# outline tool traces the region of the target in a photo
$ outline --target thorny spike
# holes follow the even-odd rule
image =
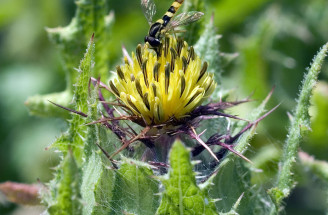
[[[202,68],[200,72],[199,78],[198,78],[197,82],[201,79],[207,70],[208,64],[205,60],[205,62],[203,64]]]
[[[94,86],[99,83],[99,85],[101,88],[105,88],[106,90],[110,91],[110,90],[107,85],[100,81],[99,81],[96,79],[92,77],[90,79],[94,85]]]
[[[96,144],[97,146],[105,155],[111,162],[114,168],[117,169],[118,169],[118,167],[113,161],[113,160],[107,152],[107,151],[102,148],[97,142]]]
[[[65,110],[75,113],[84,117],[87,117],[88,115],[82,112],[71,109],[55,103],[49,100],[48,101],[54,105],[55,105]]]
[[[156,60],[153,71],[153,76],[156,82],[157,81],[158,82],[159,77],[159,73],[160,63],[157,61]]]
[[[137,48],[136,49],[136,55],[140,68],[142,67],[142,63],[143,59],[142,61],[141,47],[142,49],[141,44],[138,44]]]
[[[111,124],[106,121],[102,123],[104,125],[109,129],[121,140],[125,140],[125,138],[128,134],[131,138],[131,133],[126,130],[125,130],[119,126],[118,121],[114,120],[111,120],[112,124]],[[102,119],[106,118],[103,115],[102,114]]]
[[[118,66],[116,67],[117,73],[120,79],[124,80],[126,83],[125,77],[123,71],[122,71],[120,66]]]
[[[181,89],[180,98],[182,96],[185,89],[185,78],[183,75],[181,78]]]
[[[136,88],[141,98],[143,97],[142,87],[141,89],[141,87],[139,78],[137,78],[135,82]]]
[[[184,74],[185,73],[188,66],[188,61],[183,55],[182,60],[182,62],[183,66],[182,64],[183,70]]]
[[[270,114],[280,106],[280,104],[279,104],[273,108],[262,116],[256,120],[254,122],[250,123],[245,127],[237,134],[233,137],[229,139],[229,142],[233,142],[241,136],[245,131],[249,129],[253,126],[256,125],[262,120]]]
[[[104,103],[105,101],[105,99],[102,93],[101,88],[100,89],[101,83],[99,79],[97,82],[98,83],[93,82],[91,78],[90,79],[90,80],[94,86],[98,86],[99,87],[98,90],[98,96],[99,100],[102,104],[104,108],[109,116],[115,116],[113,115],[114,109],[111,108],[107,105],[109,104]],[[90,92],[89,93],[90,95]]]
[[[207,140],[206,145],[210,146],[211,145],[219,145],[226,149],[227,149],[237,155],[249,162],[251,162],[251,161],[233,149],[233,145],[229,144],[233,144],[236,139],[237,139],[244,133],[248,130],[256,125],[262,120],[270,114],[276,109],[277,109],[279,105],[277,105],[272,109],[256,120],[246,125],[239,133],[232,137],[229,135],[221,135],[221,136],[216,134],[212,136]],[[192,152],[193,156],[196,156],[202,152],[205,148],[201,146],[196,146],[193,150]],[[222,150],[215,154],[218,154],[216,155],[222,154]]]
[[[234,150],[232,145],[229,145],[222,142],[219,142],[215,145],[218,145],[230,151],[236,155],[240,157],[246,161],[252,164],[253,164],[253,162],[243,155],[235,150]]]
[[[95,121],[85,124],[86,125],[93,125],[99,123],[103,123],[108,121],[112,121],[127,120],[135,120],[139,118],[138,116],[125,116],[124,115],[117,117],[103,118],[99,120]]]
[[[120,95],[120,94],[118,90],[115,86],[111,80],[109,82],[110,88],[113,94],[114,93],[118,98]]]
[[[153,161],[148,161],[149,164],[157,168],[158,170],[158,167],[163,168],[170,168],[170,165],[166,163]]]
[[[168,90],[170,81],[170,63],[167,63],[165,66],[165,90],[166,94],[168,94]]]
[[[126,148],[132,143],[136,141],[146,134],[150,129],[150,127],[146,126],[148,127],[146,127],[136,136],[128,141],[124,142],[123,146],[110,156],[110,160],[111,159],[120,152]]]
[[[213,158],[219,162],[218,158],[216,156],[211,149],[207,146],[196,132],[194,128],[191,125],[190,127],[192,131],[191,135],[192,135],[191,137],[197,140],[207,151],[211,154]]]
[[[147,59],[145,59],[142,63],[142,70],[145,84],[147,87],[148,88],[149,87],[148,78],[147,67],[146,69],[147,65]]]
[[[150,107],[148,99],[148,93],[145,93],[143,97],[143,101],[148,110],[150,110]]]

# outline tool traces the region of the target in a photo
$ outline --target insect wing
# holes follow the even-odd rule
[[[182,13],[172,18],[172,19],[168,24],[167,28],[169,29],[173,29],[179,26],[186,25],[187,25],[200,19],[204,14],[205,13],[195,11],[192,11],[188,12]]]
[[[141,0],[141,6],[144,14],[147,20],[150,25],[153,23],[152,19],[156,12],[156,6],[153,0]]]

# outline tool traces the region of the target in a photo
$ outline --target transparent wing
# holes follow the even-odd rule
[[[141,6],[144,14],[147,20],[150,25],[153,23],[152,18],[156,12],[156,6],[153,0],[141,0]]]
[[[189,12],[185,12],[175,16],[172,19],[168,24],[167,27],[169,29],[173,29],[179,26],[186,25],[187,25],[200,19],[204,14],[205,13],[195,11],[191,11]]]

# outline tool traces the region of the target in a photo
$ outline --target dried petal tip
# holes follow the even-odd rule
[[[187,115],[203,102],[204,99],[211,95],[216,86],[213,75],[207,72],[207,62],[203,62],[197,55],[192,47],[188,47],[188,45],[185,41],[168,36],[166,36],[162,42],[162,48],[156,53],[149,47],[148,43],[143,46],[137,45],[136,54],[132,53],[132,64],[127,64],[117,67],[117,77],[110,85],[111,90],[119,100],[120,100],[130,109],[132,113],[144,120],[148,125],[164,123],[173,118],[178,120]]]

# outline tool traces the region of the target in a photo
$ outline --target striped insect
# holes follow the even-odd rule
[[[147,20],[150,25],[150,28],[147,36],[145,36],[145,42],[147,42],[154,48],[158,48],[161,44],[160,40],[166,33],[171,31],[175,33],[175,29],[179,26],[187,25],[200,19],[204,14],[201,12],[193,11],[181,13],[181,14],[174,16],[185,0],[175,0],[167,11],[162,18],[153,23],[152,19],[156,11],[156,7],[153,0],[141,0],[142,9]]]

